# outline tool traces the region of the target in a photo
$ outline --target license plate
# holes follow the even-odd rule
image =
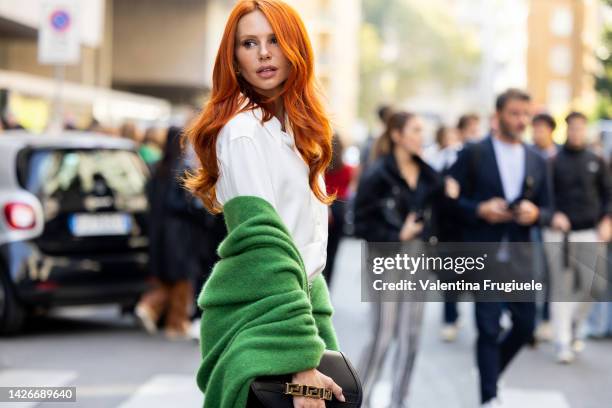
[[[73,214],[69,219],[69,229],[74,236],[98,236],[121,235],[128,235],[132,228],[132,217],[127,214],[113,213],[111,214]]]

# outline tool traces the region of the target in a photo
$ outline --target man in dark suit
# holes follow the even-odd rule
[[[529,95],[519,90],[511,89],[497,97],[493,130],[488,137],[463,149],[450,173],[459,183],[461,190],[457,205],[464,222],[462,237],[465,242],[530,242],[530,227],[541,222],[547,222],[548,216],[549,191],[546,165],[543,159],[521,142],[521,138],[531,119],[531,103]],[[481,399],[484,407],[495,406],[497,395],[497,381],[499,376],[521,348],[532,336],[535,320],[535,304],[531,302],[504,302],[500,301],[476,302],[475,309],[478,332],[477,349],[477,361],[480,373]],[[522,260],[497,258],[487,269],[498,276],[502,276],[511,269],[516,269],[516,263]],[[502,337],[500,319],[503,309],[510,311],[513,324],[512,329]]]

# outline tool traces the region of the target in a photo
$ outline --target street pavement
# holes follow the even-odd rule
[[[587,348],[573,365],[561,366],[555,362],[552,344],[542,344],[536,349],[524,349],[502,377],[500,397],[504,408],[599,408],[612,407],[612,339],[587,342]],[[439,337],[442,315],[442,303],[426,303],[422,335],[413,375],[408,406],[412,408],[478,408],[478,374],[475,363],[474,350],[476,335],[474,327],[472,304],[466,302],[459,305],[462,327],[456,343],[444,343]],[[338,261],[341,266],[333,278],[332,297],[336,311],[335,322],[341,346],[353,362],[359,363],[362,352],[369,339],[370,322],[369,305],[360,301],[360,243],[354,240],[345,240],[341,248]],[[375,408],[385,408],[389,400],[393,373],[388,369],[374,391]],[[394,350],[389,350],[386,365],[390,368]]]
[[[131,316],[121,316],[114,306],[63,309],[50,317],[39,317],[31,320],[24,334],[13,338],[0,338],[0,386],[77,386],[77,403],[0,403],[0,407],[30,408],[50,406],[54,408],[97,407],[144,408],[191,407],[202,406],[202,397],[195,384],[195,376],[199,363],[199,349],[195,342],[169,342],[161,336],[149,336],[136,326]],[[588,341],[586,350],[572,366],[560,366],[555,363],[552,345],[542,345],[537,349],[524,350],[504,374],[501,394],[504,408],[603,408],[612,406],[612,341]],[[441,303],[427,303],[424,324],[409,400],[411,408],[473,408],[478,406],[477,391],[478,377],[474,362],[473,347],[475,339],[471,304],[461,304],[462,328],[456,343],[446,344],[439,339]],[[332,288],[332,298],[336,311],[334,321],[343,350],[357,367],[370,336],[369,304],[360,302],[359,241],[345,240],[341,246]],[[388,367],[375,390],[376,408],[386,408],[393,374]],[[390,348],[389,359],[394,355]]]

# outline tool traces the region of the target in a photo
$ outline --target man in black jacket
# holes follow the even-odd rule
[[[512,89],[500,95],[496,102],[495,130],[481,142],[469,145],[461,152],[455,165],[451,168],[450,173],[459,183],[461,192],[457,204],[465,224],[462,232],[463,240],[469,242],[530,242],[530,227],[548,218],[548,194],[546,164],[540,156],[521,142],[521,138],[530,121],[531,104],[529,95],[521,91]],[[514,302],[504,303],[500,300],[491,302],[476,302],[475,306],[478,335],[476,354],[480,375],[481,401],[486,408],[496,403],[498,377],[526,342],[532,337],[535,320],[535,304],[531,302]],[[487,265],[487,271],[499,277],[507,277],[507,271],[518,269],[516,264],[529,265],[524,259],[505,259],[499,258]],[[499,320],[504,309],[511,311],[513,328],[503,336]]]
[[[592,298],[592,291],[598,289],[600,284],[605,283],[603,276],[604,272],[598,269],[604,264],[596,260],[605,258],[605,246],[599,243],[609,241],[611,228],[610,216],[612,212],[612,181],[605,161],[586,148],[587,118],[583,113],[573,112],[566,117],[567,129],[567,142],[552,162],[552,175],[555,210],[551,223],[552,230],[545,231],[544,237],[546,242],[567,242],[563,249],[563,256],[560,256],[561,249],[559,245],[549,244],[545,246],[552,275],[553,297],[559,301],[550,303],[557,353],[557,361],[566,364],[572,362],[576,353],[584,348],[581,331],[591,306],[587,301]]]
[[[610,221],[609,216],[612,212],[612,187],[609,171],[604,160],[591,151],[586,146],[587,118],[583,113],[573,112],[566,117],[567,129],[567,141],[553,162],[553,178],[554,198],[556,212],[553,219],[553,226],[562,227],[571,226],[571,230],[597,229],[601,238],[609,237]]]

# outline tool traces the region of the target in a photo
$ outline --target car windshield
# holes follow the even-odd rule
[[[25,162],[19,165],[20,181],[27,190],[40,197],[51,197],[75,190],[81,194],[122,196],[143,195],[147,178],[145,166],[135,152],[124,150],[100,149],[87,149],[85,150],[33,150],[26,155]]]

